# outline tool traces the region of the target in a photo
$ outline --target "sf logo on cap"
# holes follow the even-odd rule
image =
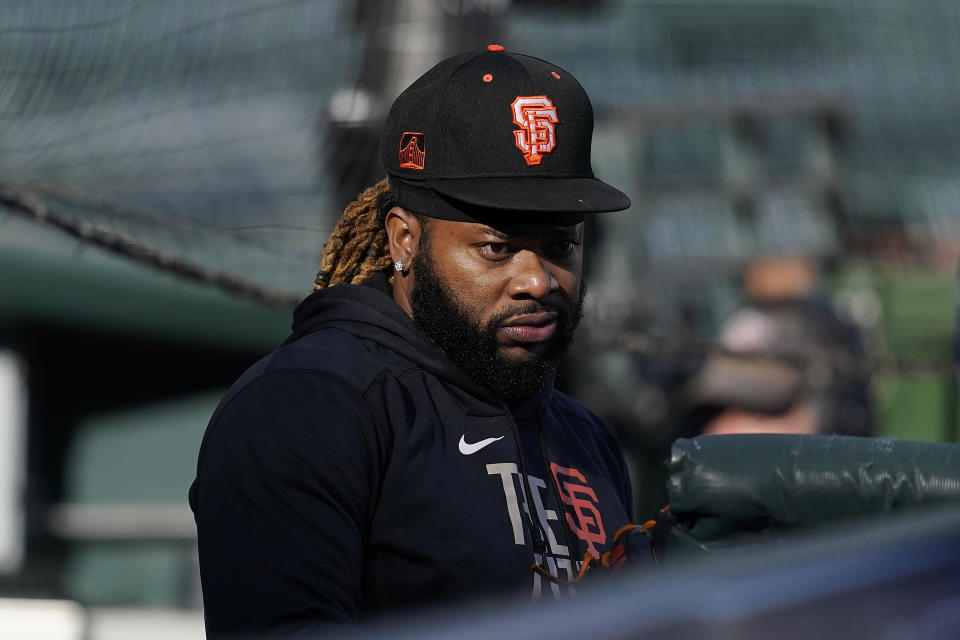
[[[556,145],[554,124],[558,123],[557,109],[546,95],[539,96],[518,96],[512,104],[513,120],[521,129],[514,131],[516,146],[521,150],[528,165],[539,165],[542,159],[542,153],[549,153]]]

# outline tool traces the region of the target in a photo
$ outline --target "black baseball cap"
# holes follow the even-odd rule
[[[459,55],[440,62],[407,88],[392,104],[381,140],[381,161],[388,174],[391,194],[396,203],[420,215],[453,220],[474,220],[476,210],[554,214],[577,214],[622,210],[631,206],[627,195],[594,177],[590,161],[594,114],[588,96],[577,80],[565,70],[541,59],[505,51],[500,45],[489,45],[486,50]]]

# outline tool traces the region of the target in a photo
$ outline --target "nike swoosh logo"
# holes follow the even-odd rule
[[[464,455],[471,455],[479,451],[485,447],[503,438],[505,436],[487,438],[471,444],[466,442],[464,436],[462,435],[459,442],[459,451]]]

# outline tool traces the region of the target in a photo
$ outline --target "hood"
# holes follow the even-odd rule
[[[291,336],[283,344],[288,344],[325,328],[337,328],[361,339],[372,340],[439,378],[470,414],[503,413],[506,408],[503,402],[479,385],[454,363],[424,334],[417,328],[413,321],[393,300],[386,274],[377,274],[360,285],[336,285],[313,293],[303,300],[295,310]],[[544,406],[552,394],[552,385],[548,385],[544,390],[518,406],[509,407],[514,414],[530,416]]]

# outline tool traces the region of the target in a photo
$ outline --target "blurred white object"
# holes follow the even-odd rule
[[[89,640],[204,640],[206,636],[205,632],[202,611],[194,611],[170,609],[147,609],[104,608],[90,610]]]
[[[203,640],[205,636],[202,610],[189,610],[133,608],[107,608],[86,610],[75,602],[63,600],[0,598],[0,640]]]
[[[339,89],[330,100],[329,113],[330,117],[333,121],[346,124],[363,124],[373,117],[375,110],[375,98],[370,92],[363,89]]]
[[[25,474],[27,399],[24,369],[20,360],[10,351],[0,351],[0,574],[17,572],[23,560],[24,550],[24,514],[23,493]],[[0,629],[0,634],[6,633]]]
[[[0,640],[82,640],[85,636],[85,610],[74,602],[62,600],[20,599],[0,598]]]
[[[61,504],[50,507],[48,523],[51,531],[61,538],[86,540],[192,540],[196,538],[196,527],[192,513],[187,505],[151,504],[118,504],[114,505],[80,504]]]

